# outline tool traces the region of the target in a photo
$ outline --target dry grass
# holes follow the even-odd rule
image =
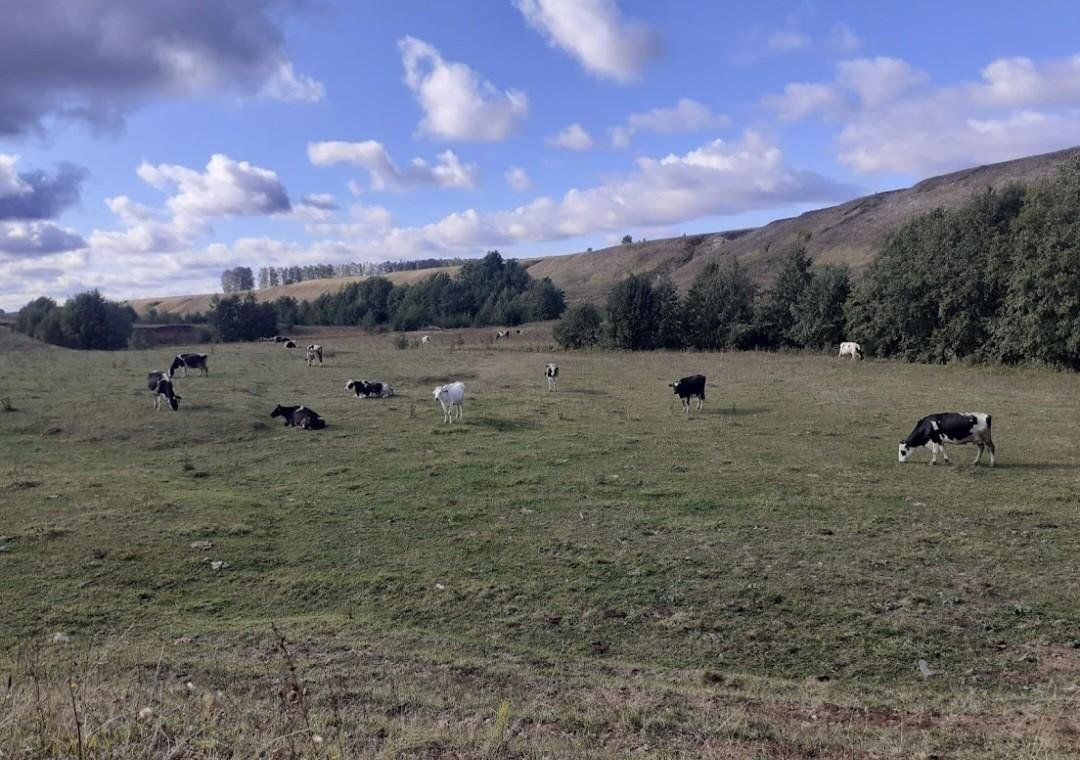
[[[431,346],[394,349],[391,335],[369,336],[342,329],[309,333],[329,350],[322,368],[269,344],[213,346],[208,377],[178,378],[181,411],[155,413],[142,381],[170,352],[77,353],[48,349],[0,365],[0,380],[18,409],[0,419],[0,757],[109,757],[878,757],[1057,758],[1080,752],[1080,637],[1078,377],[1035,370],[937,367],[783,354],[551,353],[548,326],[524,334],[495,345],[490,331],[438,331]],[[953,468],[895,463],[895,443],[922,413],[967,407],[992,411],[1001,467],[972,468],[973,452],[957,449]],[[699,370],[711,378],[705,410],[684,417],[665,383]],[[312,433],[279,427],[266,415],[276,403],[307,403],[328,419],[328,430]],[[464,424],[442,425],[429,388],[452,378],[467,383]],[[357,401],[342,388],[349,377],[389,380],[400,397]],[[552,359],[561,366],[560,392],[547,394],[541,368]],[[923,680],[913,663],[922,657],[938,675]]]

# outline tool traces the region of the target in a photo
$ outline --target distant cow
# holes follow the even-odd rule
[[[290,340],[286,340],[281,344],[287,349],[291,349],[296,348],[296,343],[291,339]]]
[[[989,451],[991,468],[995,463],[995,449],[991,436],[991,415],[983,413],[959,413],[950,412],[929,415],[919,420],[910,434],[899,445],[899,462],[906,462],[915,448],[926,447],[931,451],[930,465],[935,464],[939,451],[947,462],[951,462],[945,450],[944,443],[959,444],[974,443],[978,448],[978,453],[973,463],[978,465],[985,449]]]
[[[673,388],[673,394],[679,396],[682,402],[683,408],[683,413],[688,413],[690,406],[690,398],[695,397],[698,399],[697,408],[702,410],[705,397],[706,376],[702,375],[695,375],[685,377],[668,385]]]
[[[325,421],[313,410],[302,405],[298,406],[285,406],[279,405],[270,414],[271,418],[282,417],[286,426],[295,426],[307,430],[323,429],[326,425]]]
[[[272,340],[275,342],[282,343],[291,340],[287,336],[279,335],[275,335]]]
[[[433,391],[433,398],[440,403],[444,414],[443,423],[452,423],[453,419],[452,412],[455,405],[458,409],[459,414],[458,417],[460,423],[462,416],[462,411],[465,387],[463,383],[456,382],[445,385],[436,387]]]
[[[511,331],[507,330],[498,330],[495,335],[495,339],[498,340],[509,337]]]
[[[545,367],[545,375],[549,391],[555,391],[557,390],[556,386],[559,373],[559,367],[553,363],[547,363]]]
[[[430,336],[426,335],[425,335],[420,339],[421,344],[430,344],[431,342]]]
[[[149,388],[154,394],[154,406],[155,410],[160,410],[160,405],[163,400],[167,401],[171,409],[175,411],[179,409],[179,402],[182,397],[175,393],[172,382],[166,373],[158,371],[148,373],[147,383]]]
[[[863,351],[859,343],[853,342],[841,342],[840,344],[838,358],[850,357],[853,361],[857,359],[859,360],[863,359]]]
[[[308,366],[312,366],[317,361],[320,366],[323,364],[323,347],[319,344],[309,344],[306,349],[306,361]]]
[[[357,397],[364,398],[377,397],[386,398],[394,395],[394,389],[387,383],[375,381],[371,382],[363,380],[356,380],[350,379],[345,386],[346,390],[353,391]]]
[[[188,369],[200,369],[204,375],[208,375],[208,368],[207,363],[208,355],[204,353],[181,353],[175,357],[169,369],[168,374],[170,378],[174,375],[177,369],[183,369],[183,374],[186,378]]]

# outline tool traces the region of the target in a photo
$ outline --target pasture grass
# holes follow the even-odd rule
[[[1041,370],[861,362],[807,354],[552,352],[549,328],[493,344],[490,331],[441,331],[430,346],[396,349],[391,336],[336,330],[306,334],[335,354],[320,368],[272,343],[208,347],[210,375],[176,379],[181,411],[154,411],[144,373],[168,365],[167,350],[104,353],[34,350],[0,329],[0,394],[12,408],[0,416],[0,758],[11,757],[804,757],[1066,757],[1080,751],[1080,469],[1078,376]],[[899,466],[895,446],[922,414],[946,410],[991,412],[999,467],[972,467],[972,447],[951,447],[952,466],[928,467],[925,451]],[[698,371],[710,377],[705,408],[683,415],[666,382]],[[311,405],[329,422],[324,432],[285,428],[267,416],[276,403]],[[430,388],[455,379],[467,384],[463,424],[444,425]],[[349,378],[390,381],[398,396],[360,401],[343,389]],[[560,364],[559,392],[548,394],[542,372],[547,360]]]

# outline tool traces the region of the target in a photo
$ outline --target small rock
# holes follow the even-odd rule
[[[70,641],[70,637],[66,634],[62,632],[55,632],[50,638],[51,643],[66,643]]]
[[[153,717],[153,712],[152,708],[148,707],[143,707],[138,713],[138,718],[143,721],[148,720]]]
[[[436,583],[434,587],[438,590],[445,590],[446,586],[444,584],[440,583]]]
[[[182,636],[174,639],[173,645],[186,645],[190,644],[194,642],[194,637],[190,636]]]
[[[214,560],[210,562],[212,570],[219,571],[230,568],[230,564],[226,561],[218,560]]]
[[[214,545],[213,542],[206,540],[202,540],[198,541],[195,541],[190,544],[190,548],[202,551],[207,551],[213,548]]]
[[[525,507],[521,507],[520,512],[523,514],[530,514],[534,513],[534,510]]]
[[[931,671],[928,664],[926,660],[920,658],[917,662],[917,666],[921,674],[925,679],[938,674],[935,671]]]

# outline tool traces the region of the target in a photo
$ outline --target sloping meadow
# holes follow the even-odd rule
[[[812,354],[552,352],[547,330],[527,330],[495,344],[490,331],[436,331],[429,346],[339,330],[300,336],[327,348],[321,368],[274,344],[217,345],[210,350],[209,375],[175,379],[181,410],[154,412],[144,373],[168,366],[168,352],[78,353],[58,350],[0,357],[0,394],[12,401],[0,424],[0,756],[508,756],[858,756],[1057,757],[1080,751],[1080,497],[1080,378],[1050,371],[841,361]],[[999,467],[972,467],[973,447],[951,447],[952,466],[928,467],[926,452],[898,465],[896,444],[925,413],[950,410],[991,412]],[[696,372],[709,377],[704,410],[685,415],[667,383]],[[445,425],[430,389],[455,379],[466,383],[463,424]],[[278,404],[308,404],[328,421],[324,431],[289,429],[267,415]],[[391,382],[398,394],[388,399],[357,399],[343,387],[350,378]],[[542,372],[548,360],[560,364],[559,391],[549,394]]]

